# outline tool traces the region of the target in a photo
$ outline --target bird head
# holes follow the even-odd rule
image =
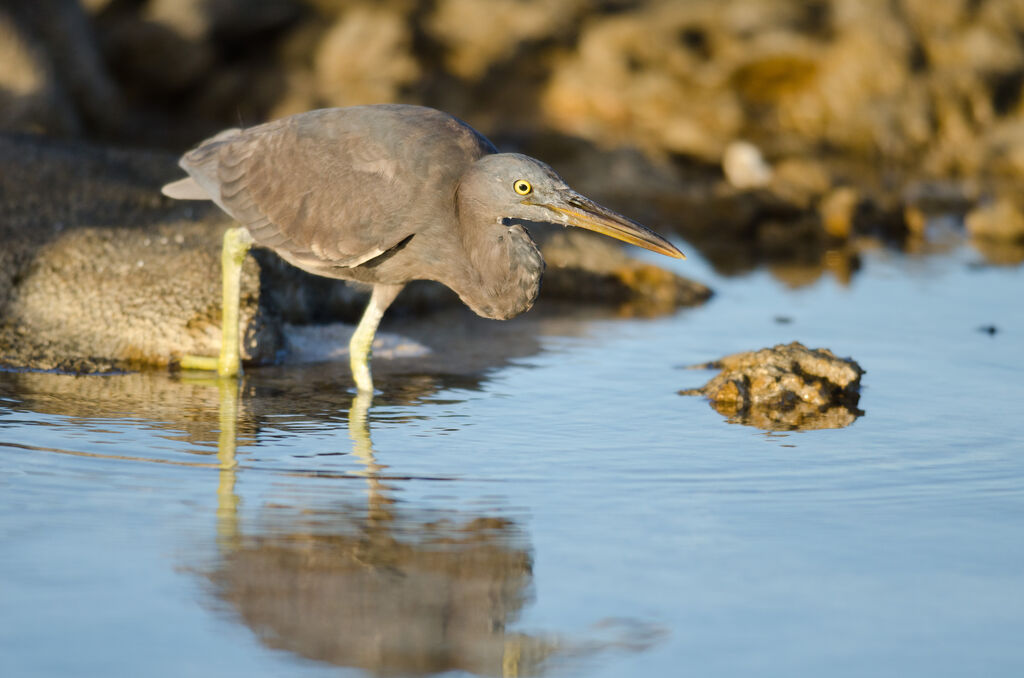
[[[489,211],[493,211],[497,220],[518,220],[553,223],[583,228],[675,258],[685,258],[684,254],[663,237],[642,225],[595,202],[572,189],[549,165],[525,155],[512,153],[486,155],[473,165],[471,178],[476,199]]]

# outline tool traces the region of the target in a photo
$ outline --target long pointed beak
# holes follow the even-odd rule
[[[560,213],[566,216],[568,225],[586,229],[674,258],[685,259],[685,255],[667,240],[648,228],[596,203],[588,198],[568,189],[563,195],[563,201],[559,203],[538,203],[539,205]]]

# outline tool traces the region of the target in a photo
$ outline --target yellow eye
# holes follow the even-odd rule
[[[521,179],[515,181],[513,185],[514,190],[517,194],[522,195],[527,195],[532,192],[532,185],[526,180]]]

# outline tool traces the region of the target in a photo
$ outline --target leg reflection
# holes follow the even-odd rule
[[[377,461],[374,454],[368,421],[368,415],[373,396],[372,392],[359,390],[352,400],[349,413],[349,435],[353,443],[353,454],[362,464],[364,468],[360,473],[366,477],[368,485],[368,517],[371,524],[387,521],[393,516],[387,511],[391,501],[385,493],[390,489],[381,482],[383,467]]]
[[[239,384],[237,379],[225,378],[216,380],[219,396],[219,426],[218,441],[219,483],[217,493],[217,533],[218,545],[223,549],[233,549],[237,547],[239,538],[238,519],[238,509],[239,499],[235,491],[237,462],[235,456],[236,451]]]

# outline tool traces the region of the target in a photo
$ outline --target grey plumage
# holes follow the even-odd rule
[[[540,253],[521,222],[549,222],[586,227],[674,257],[683,255],[660,236],[574,192],[549,166],[525,155],[500,153],[486,138],[458,119],[434,109],[400,105],[380,105],[311,111],[243,130],[226,130],[184,155],[180,163],[191,178],[168,185],[163,191],[173,197],[211,199],[243,225],[257,245],[268,247],[296,266],[318,275],[379,285],[400,286],[414,279],[432,279],[452,288],[469,307],[483,317],[506,319],[530,309],[537,295],[544,267]]]

